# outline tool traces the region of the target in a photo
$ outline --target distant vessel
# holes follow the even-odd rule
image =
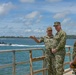
[[[10,43],[0,42],[1,47],[2,46],[7,45],[13,45]]]

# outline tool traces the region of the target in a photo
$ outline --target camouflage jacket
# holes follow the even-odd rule
[[[51,49],[53,44],[53,36],[49,37],[50,36],[45,36],[40,38],[40,42],[44,42],[46,50],[47,49]]]
[[[72,53],[73,60],[76,55],[76,41],[74,44],[73,51],[73,55]]]
[[[61,31],[57,32],[54,38],[57,42],[57,45],[55,49],[58,51],[65,49],[63,50],[65,50],[66,38],[66,34],[63,30],[59,30]]]

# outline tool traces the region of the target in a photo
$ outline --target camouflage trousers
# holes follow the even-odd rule
[[[56,75],[63,75],[64,70],[63,66],[65,55],[65,53],[62,57],[62,55],[55,55],[55,65],[56,71]]]
[[[53,54],[48,51],[47,51],[45,55],[46,57],[46,61],[48,69],[48,75],[63,75],[64,70],[63,66],[65,57],[65,53],[64,50],[61,54],[61,52],[57,54]]]
[[[47,58],[45,58],[48,70],[48,75],[56,75],[55,72],[56,74],[55,63],[54,65],[55,57],[51,52],[50,54],[49,50],[47,53],[46,51],[45,57]]]

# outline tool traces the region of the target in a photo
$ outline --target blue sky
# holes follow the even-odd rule
[[[50,26],[53,28],[53,34],[57,33],[56,32],[55,27],[54,29],[53,25],[55,21],[60,21],[62,26],[62,29],[69,35],[76,35],[76,0],[0,0],[0,36],[26,36],[24,37],[32,35],[37,36],[42,36],[46,35],[46,29],[49,25]]]

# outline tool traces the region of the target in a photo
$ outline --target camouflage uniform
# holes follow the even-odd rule
[[[72,56],[73,58],[73,60],[70,66],[72,68],[74,69],[72,70],[76,69],[76,41],[74,44]]]
[[[57,32],[54,38],[57,42],[56,41],[57,45],[55,49],[58,51],[55,53],[55,63],[56,71],[56,75],[63,75],[63,70],[64,72],[63,65],[66,51],[65,50],[66,38],[66,34],[63,30],[59,30],[61,31]]]
[[[72,58],[73,56],[73,60],[76,55],[76,41],[74,44],[73,52],[72,56],[73,54]]]
[[[45,51],[45,56],[46,58],[45,59],[47,63],[48,71],[48,75],[55,75],[55,68],[53,60],[54,61],[55,60],[55,56],[54,55],[51,51],[51,49],[53,45],[53,36],[49,37],[50,36],[45,36],[41,38],[40,41],[40,42],[44,42],[46,50]]]

